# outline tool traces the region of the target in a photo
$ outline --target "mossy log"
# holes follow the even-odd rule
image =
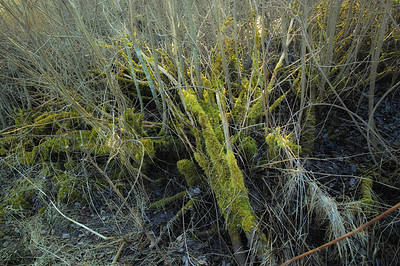
[[[207,181],[211,189],[216,197],[219,208],[224,217],[226,226],[231,239],[234,252],[242,251],[243,245],[240,239],[240,235],[242,232],[246,235],[249,247],[255,248],[263,260],[270,260],[271,254],[268,248],[268,240],[258,227],[258,220],[250,204],[247,188],[245,187],[243,175],[239,168],[234,154],[231,150],[225,151],[224,147],[218,139],[208,116],[199,103],[195,95],[185,90],[184,95],[188,108],[198,120],[202,131],[201,144],[198,150],[195,154],[195,158],[198,163],[203,169],[207,177]],[[235,255],[240,264],[245,264],[245,258],[241,252],[242,255]]]

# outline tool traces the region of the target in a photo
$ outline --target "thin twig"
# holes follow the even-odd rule
[[[124,239],[121,243],[116,255],[115,256],[113,260],[112,264],[116,264],[121,254],[123,249],[126,245],[126,241]]]

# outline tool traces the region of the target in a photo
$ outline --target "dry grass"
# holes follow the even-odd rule
[[[329,105],[333,108],[345,110],[367,143],[371,157],[379,168],[388,160],[398,167],[397,148],[387,141],[374,124],[374,114],[384,98],[398,87],[398,69],[399,9],[398,2],[388,1],[250,1],[179,1],[175,0],[161,1],[108,0],[104,1],[44,0],[0,0],[0,110],[1,136],[12,139],[15,146],[2,153],[2,161],[15,162],[11,168],[0,173],[1,184],[7,184],[14,167],[36,182],[35,173],[58,167],[51,163],[38,170],[24,165],[17,143],[22,147],[26,137],[38,138],[34,128],[28,120],[15,125],[15,114],[18,109],[24,109],[31,114],[49,112],[74,111],[87,126],[96,129],[98,146],[108,146],[111,152],[93,163],[104,171],[122,167],[129,178],[116,186],[125,194],[118,199],[114,191],[108,190],[109,196],[103,194],[104,189],[90,178],[100,174],[86,162],[77,162],[70,174],[82,179],[77,188],[91,196],[85,208],[94,216],[105,217],[96,222],[81,214],[72,204],[59,206],[53,189],[48,189],[45,196],[37,197],[38,206],[47,208],[44,214],[38,214],[39,208],[27,212],[7,206],[2,212],[4,218],[0,233],[3,243],[0,259],[4,264],[22,263],[75,265],[109,263],[118,254],[121,263],[154,263],[166,260],[175,263],[198,265],[209,263],[210,258],[194,252],[190,254],[187,246],[202,226],[194,218],[217,226],[210,236],[226,239],[220,215],[209,211],[216,204],[209,195],[204,195],[189,212],[199,213],[187,223],[184,210],[174,226],[159,228],[160,232],[169,232],[170,244],[161,242],[159,251],[153,248],[152,240],[159,232],[144,233],[151,225],[147,206],[153,192],[148,188],[148,180],[158,178],[145,175],[145,153],[138,157],[135,149],[144,149],[143,139],[147,137],[132,129],[125,115],[132,108],[141,113],[148,124],[150,138],[156,140],[169,135],[174,136],[191,156],[199,145],[188,131],[197,126],[196,119],[188,110],[182,92],[190,88],[201,99],[207,99],[216,111],[226,150],[236,149],[241,143],[235,140],[253,134],[263,134],[263,143],[267,134],[280,127],[281,140],[292,132],[292,143],[301,145],[314,107]],[[304,168],[304,160],[293,147],[282,142],[276,158],[270,158],[262,167],[280,176],[247,182],[274,184],[258,200],[261,206],[259,226],[268,238],[274,259],[283,262],[357,228],[371,217],[389,206],[386,201],[373,194],[372,212],[368,213],[359,200],[359,193],[353,193],[344,200],[329,194],[323,184]],[[329,262],[351,265],[389,264],[398,261],[394,237],[398,232],[398,215],[393,215],[381,223],[305,259],[304,264],[325,264]],[[361,95],[367,87],[369,91],[369,113],[366,119],[356,114],[346,101],[352,95]],[[100,233],[116,239],[99,240],[85,230],[68,223],[49,203],[54,202],[71,217]],[[374,97],[376,80],[392,81],[379,100]],[[248,264],[257,261],[257,242],[248,245]],[[399,193],[397,176],[390,180],[375,180]],[[63,229],[67,233],[81,232],[80,241],[62,236]],[[236,259],[227,251],[215,255],[233,263]],[[138,213],[135,219],[128,213],[124,199]],[[243,170],[256,169],[243,159]],[[42,140],[52,138],[59,131],[40,136]],[[120,243],[125,243],[129,246],[119,255]],[[181,183],[170,179],[171,185],[185,187]],[[258,110],[254,107],[264,110],[259,116],[253,116]],[[5,201],[7,193],[1,193],[1,199]],[[87,158],[82,150],[79,157]],[[16,173],[13,180],[22,178]],[[108,206],[98,206],[99,201]],[[137,221],[145,225],[141,229]]]

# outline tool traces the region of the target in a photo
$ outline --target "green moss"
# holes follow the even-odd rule
[[[263,96],[262,92],[260,88],[256,88],[254,98],[256,99],[255,103],[251,106],[247,117],[248,121],[248,123],[252,125],[256,123],[256,122],[260,120],[263,114]]]
[[[188,108],[197,118],[202,130],[201,139],[205,144],[205,152],[199,151],[194,154],[196,160],[206,173],[210,187],[216,196],[218,206],[224,217],[227,228],[233,243],[239,244],[240,239],[239,235],[240,231],[245,232],[251,242],[252,231],[257,230],[257,219],[250,204],[242,173],[237,164],[236,158],[230,149],[226,154],[223,146],[217,137],[211,124],[207,114],[200,105],[194,95],[185,90],[184,95]],[[267,246],[267,242],[264,242],[260,248],[259,252],[263,252]],[[200,145],[199,150],[204,145]],[[266,240],[265,236],[262,241]]]
[[[183,146],[182,142],[170,135],[166,135],[158,139],[154,139],[153,141],[155,150],[155,157],[159,158],[163,160],[174,164],[179,160],[185,152],[185,147]],[[176,126],[179,127],[179,125]]]
[[[76,152],[89,152],[93,155],[99,156],[112,153],[116,149],[122,149],[121,156],[129,156],[126,158],[133,158],[139,164],[143,156],[148,164],[155,155],[155,149],[153,141],[147,138],[143,138],[138,141],[125,141],[123,138],[125,135],[105,139],[104,136],[100,136],[98,132],[102,132],[101,129],[95,128],[88,130],[74,130],[68,131],[57,136],[49,136],[42,138],[38,144],[34,145],[31,151],[26,151],[27,142],[23,143],[21,151],[19,152],[25,164],[32,165],[49,161],[51,157],[56,158],[60,156],[53,156],[62,153],[66,156],[61,156],[63,158],[68,158],[69,154],[76,154]],[[123,115],[129,131],[133,132],[136,139],[138,131],[144,133],[141,124],[141,115],[135,113],[130,109]],[[46,113],[38,117],[34,125],[38,130],[43,126],[55,121],[62,117],[76,117],[76,114],[59,113],[57,114]],[[71,163],[69,159],[67,163]],[[132,136],[130,133],[127,136]],[[103,134],[107,137],[106,133]]]
[[[26,180],[17,180],[11,188],[7,191],[5,200],[4,201],[4,205],[7,206],[7,205],[12,207],[12,209],[19,210],[31,210],[33,206],[32,205],[32,200],[36,193],[36,188],[30,183]]]
[[[231,150],[229,150],[225,158],[227,163],[230,175],[230,186],[228,187],[229,193],[231,193],[230,197],[226,197],[230,200],[233,199],[231,210],[233,217],[231,226],[236,227],[240,226],[244,232],[250,234],[257,226],[257,220],[254,213],[252,209],[249,201],[247,188],[245,187],[244,182],[243,175],[237,164],[236,158]],[[225,202],[229,206],[230,202]]]
[[[35,119],[33,124],[31,124],[34,133],[38,134],[55,133],[51,131],[54,131],[61,129],[68,130],[79,124],[77,117],[79,117],[78,113],[74,111],[66,111],[64,112],[45,112],[40,115]]]
[[[151,163],[155,155],[155,150],[153,141],[150,139],[145,138],[140,140],[140,144],[131,146],[130,152],[134,153],[137,160],[137,161],[141,162],[141,161],[143,157],[144,162],[147,163]]]
[[[375,203],[372,197],[373,193],[373,179],[369,176],[365,176],[362,180],[360,192],[361,193],[361,197],[360,201],[364,210],[369,215]]]
[[[34,146],[31,152],[23,152],[23,160],[25,164],[29,165],[33,165],[37,163],[50,161],[51,155],[56,153],[65,152],[69,146],[69,142],[65,135],[61,135],[57,137],[46,137],[36,146]]]
[[[195,152],[194,155],[194,157],[196,161],[206,174],[210,171],[210,166],[211,166],[204,155],[198,152]]]
[[[254,157],[258,150],[257,144],[255,140],[252,137],[248,136],[246,137],[238,143],[238,147],[241,152],[244,156],[247,161],[250,162],[252,161]]]
[[[246,111],[245,100],[244,100],[247,95],[246,90],[247,92],[247,88],[243,88],[240,93],[238,98],[236,99],[235,104],[233,107],[232,112],[228,114],[228,121],[231,122],[235,122],[243,120],[245,116]]]
[[[151,209],[158,209],[162,208],[168,204],[169,204],[178,200],[185,197],[187,193],[187,191],[183,191],[170,197],[164,198],[158,201],[151,203],[149,207]]]
[[[16,126],[24,126],[33,122],[33,119],[31,115],[29,114],[32,113],[28,110],[24,109],[19,109],[19,108],[14,110],[14,114],[13,118]]]
[[[301,148],[299,145],[295,144],[291,138],[292,136],[292,132],[288,135],[284,135],[281,131],[279,125],[273,132],[269,133],[266,137],[266,142],[268,146],[268,151],[269,159],[275,161],[280,160],[286,157],[285,152],[293,152],[294,155],[298,155],[301,150]]]
[[[303,128],[302,132],[301,139],[302,152],[308,156],[312,156],[314,151],[315,131],[316,120],[315,111],[315,107],[310,107],[305,113],[306,115],[305,120],[303,123]]]
[[[193,188],[199,186],[201,182],[201,178],[200,180],[199,175],[197,168],[197,165],[192,161],[187,159],[183,159],[177,162],[177,166],[179,171],[184,177],[188,185]]]
[[[1,147],[0,150],[0,156],[6,156],[8,154],[8,150],[4,149],[6,148]]]
[[[111,153],[113,148],[113,144],[111,138],[107,142],[98,134],[97,129],[94,128],[90,130],[80,130],[71,132],[67,134],[68,139],[71,140],[70,151],[78,151],[83,152],[88,151],[94,155],[103,155]]]
[[[62,175],[57,175],[53,177],[53,181],[58,189],[58,192],[57,197],[58,201],[63,203],[78,202],[83,202],[84,198],[82,194],[79,180],[74,176],[66,174],[60,174]]]
[[[134,112],[134,109],[128,108],[126,112],[123,115],[124,120],[126,124],[126,125],[131,132],[134,132],[142,136],[145,136],[145,132],[144,132],[142,124],[143,120],[143,114]]]

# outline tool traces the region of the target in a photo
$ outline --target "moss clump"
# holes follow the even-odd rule
[[[123,115],[124,120],[127,127],[127,130],[131,132],[134,132],[142,136],[144,136],[146,135],[143,129],[142,123],[143,121],[143,114],[134,112],[134,109],[128,108],[126,112]]]
[[[240,227],[249,237],[255,228],[257,224],[257,220],[252,209],[249,201],[247,188],[245,187],[244,182],[243,175],[237,164],[236,158],[230,149],[225,156],[225,161],[228,167],[229,171],[229,181],[230,183],[222,194],[225,194],[222,200],[224,206],[230,206],[231,226]],[[233,199],[232,203],[228,202]]]
[[[0,148],[4,148],[3,155],[14,154],[5,158],[11,167],[16,164],[30,167],[39,165],[44,168],[50,165],[53,170],[51,174],[44,174],[44,176],[54,176],[51,180],[52,184],[57,190],[57,200],[62,203],[77,202],[86,202],[82,192],[83,185],[75,170],[81,166],[82,154],[87,152],[91,155],[97,157],[97,163],[101,163],[101,155],[119,154],[123,169],[126,165],[130,170],[141,165],[143,159],[145,166],[152,164],[152,160],[155,155],[155,148],[153,140],[148,137],[142,126],[142,115],[135,113],[132,109],[128,109],[122,116],[120,123],[113,123],[105,119],[88,126],[86,118],[82,118],[73,110],[62,112],[37,112],[33,114],[21,111],[16,114],[18,129],[11,129],[0,141]],[[29,209],[34,194],[18,191],[11,191],[11,196],[7,203],[13,208]],[[116,178],[121,172],[121,165],[117,164],[112,170],[118,168]],[[115,125],[120,125],[124,128],[115,128]],[[14,134],[15,132],[20,133],[25,135]]]
[[[202,169],[203,169],[207,176],[208,176],[212,166],[207,160],[206,156],[199,152],[195,152],[194,155],[194,157],[196,161]]]
[[[297,155],[301,152],[301,147],[293,142],[291,138],[292,138],[292,133],[285,135],[282,134],[279,125],[273,132],[269,133],[266,137],[266,142],[268,146],[268,151],[269,159],[275,161],[280,159],[288,157],[283,153],[288,152],[293,152],[295,156],[296,155]]]
[[[151,209],[158,209],[162,208],[168,204],[173,203],[171,202],[177,201],[177,200],[185,197],[187,193],[187,191],[183,191],[170,197],[164,198],[158,201],[151,203],[149,207]]]
[[[251,107],[247,116],[248,122],[248,123],[252,125],[257,123],[256,122],[260,120],[263,114],[263,97],[264,97],[260,88],[256,88],[255,90],[254,97],[256,100],[254,104]]]
[[[6,156],[8,154],[8,150],[2,147],[0,147],[0,156]]]
[[[201,184],[201,180],[199,177],[199,173],[198,173],[196,164],[192,161],[187,159],[183,159],[177,162],[177,166],[179,171],[184,177],[187,183],[190,187],[194,188],[200,185]]]
[[[44,206],[41,208],[40,209],[38,212],[39,217],[40,215],[44,215],[46,213],[47,209],[48,208]]]
[[[258,149],[256,141],[252,137],[248,136],[239,142],[239,150],[244,156],[247,161],[250,162],[254,159],[255,154],[257,153]]]
[[[30,111],[25,109],[19,109],[19,108],[14,110],[14,114],[13,119],[16,126],[24,126],[33,122],[33,119],[31,115],[30,116]]]
[[[246,115],[246,110],[245,99],[247,95],[247,88],[243,88],[235,102],[235,104],[232,109],[232,111],[228,114],[228,118],[229,122],[235,122],[243,120],[243,119]]]
[[[147,163],[148,162],[149,162],[154,158],[155,154],[154,142],[150,139],[146,138],[145,139],[141,139],[140,142],[141,144],[138,149],[132,151],[136,153],[135,158],[140,161],[143,157]]]
[[[68,149],[69,145],[68,139],[64,136],[60,136],[58,137],[45,137],[41,143],[33,148],[31,152],[26,152],[23,157],[24,161],[27,165],[33,165],[37,163],[43,162],[47,162],[51,160],[51,155],[57,153],[64,152]]]
[[[33,127],[33,133],[40,134],[54,133],[59,130],[67,130],[76,127],[81,126],[83,121],[78,119],[79,115],[76,111],[66,111],[64,112],[45,112],[39,115],[30,126]]]
[[[362,179],[360,193],[361,193],[361,197],[360,202],[362,203],[362,207],[366,213],[366,214],[370,214],[373,207],[375,203],[372,197],[373,193],[373,180],[370,176],[366,176]]]
[[[57,200],[60,202],[65,203],[76,202],[80,202],[84,201],[84,199],[81,190],[80,192],[79,182],[78,178],[74,176],[66,174],[63,174],[56,176],[52,179],[58,189]]]
[[[6,206],[10,206],[12,209],[17,210],[31,210],[33,206],[32,204],[32,200],[33,198],[36,194],[36,188],[30,183],[26,180],[17,180],[13,186],[6,192],[6,196],[3,204],[3,208],[2,209]]]

